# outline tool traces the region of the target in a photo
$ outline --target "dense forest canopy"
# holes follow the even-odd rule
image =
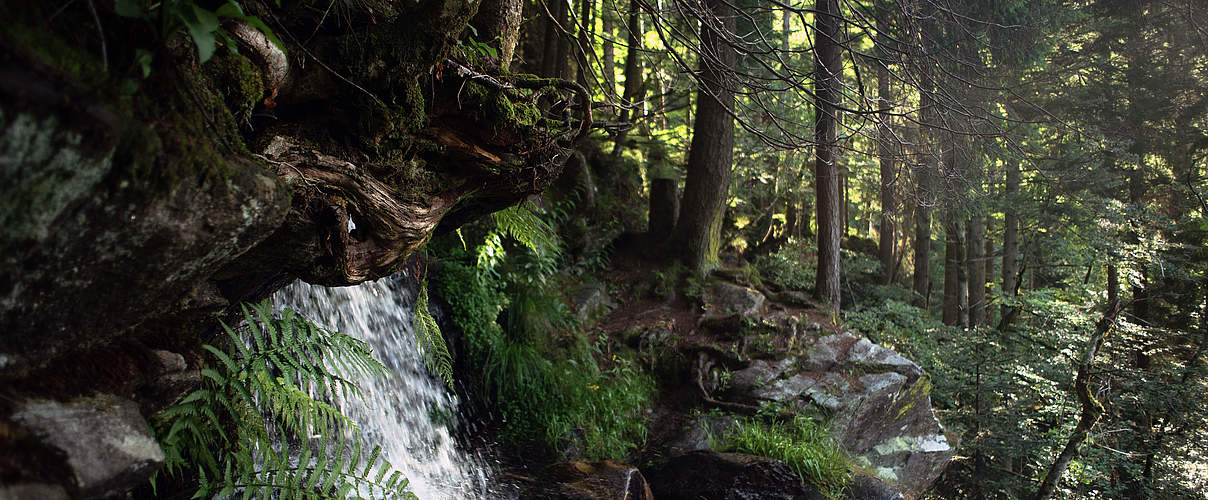
[[[0,2],[0,106],[4,268],[0,276],[1,374],[13,392],[56,393],[108,383],[88,369],[70,369],[69,382],[34,382],[89,353],[132,338],[151,347],[196,352],[240,302],[259,300],[296,278],[320,285],[353,285],[408,269],[427,278],[429,259],[433,288],[449,302],[465,355],[490,369],[479,389],[513,422],[503,435],[542,436],[593,418],[570,402],[558,418],[539,415],[557,399],[516,402],[534,389],[512,369],[530,363],[546,392],[563,361],[613,357],[584,386],[627,384],[610,403],[635,415],[655,390],[606,347],[558,362],[542,360],[579,344],[548,333],[578,328],[553,289],[582,276],[611,273],[608,254],[627,242],[660,268],[675,300],[699,298],[700,278],[736,274],[768,295],[808,301],[833,322],[911,357],[927,372],[931,402],[959,449],[928,495],[940,498],[1203,498],[1208,481],[1208,43],[1208,5],[1196,0],[627,0],[78,0],[57,5]],[[613,434],[582,446],[595,458],[621,458],[638,447],[644,426],[591,422]],[[112,294],[115,280],[131,290]]]

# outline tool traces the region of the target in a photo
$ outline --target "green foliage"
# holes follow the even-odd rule
[[[246,14],[240,2],[235,0],[228,0],[213,11],[197,4],[194,0],[165,0],[161,2],[149,2],[145,0],[117,0],[114,9],[121,16],[145,21],[155,28],[161,38],[166,38],[183,27],[193,42],[201,63],[207,62],[213,55],[218,45],[222,45],[233,51],[237,51],[235,43],[221,27],[221,22],[228,19],[242,21],[259,30],[272,42],[284,52],[284,46],[274,33],[259,17]],[[149,52],[141,51],[136,58],[145,78],[149,73],[151,59]]]
[[[826,427],[807,416],[797,415],[787,421],[757,417],[741,420],[716,443],[720,450],[733,451],[772,458],[786,462],[803,479],[823,488],[828,496],[838,499],[843,488],[851,482],[852,462],[831,437]]]
[[[496,227],[487,231],[479,247],[467,249],[457,242],[447,245],[443,263],[431,282],[451,306],[450,320],[460,331],[470,366],[477,367],[471,381],[478,395],[500,411],[504,440],[534,442],[552,449],[561,449],[592,459],[623,458],[645,439],[645,410],[654,394],[654,381],[636,367],[629,354],[614,350],[605,338],[588,343],[559,291],[560,244],[550,225],[529,206],[499,212],[493,218]]]
[[[502,413],[505,439],[512,441],[533,441],[551,448],[573,448],[589,459],[622,458],[645,440],[645,416],[643,412],[654,395],[654,380],[634,366],[629,355],[610,351],[604,339],[588,347],[576,336],[566,337],[576,331],[570,312],[550,289],[530,283],[517,283],[510,273],[500,282],[475,267],[447,260],[434,283],[452,305],[451,322],[461,329],[471,366],[481,367],[476,384]]]
[[[762,280],[788,290],[811,290],[815,284],[816,265],[813,256],[812,250],[807,250],[808,245],[803,242],[792,242],[776,253],[757,256],[752,262]]]
[[[449,388],[453,388],[453,379],[452,358],[442,333],[437,322],[430,312],[429,305],[428,284],[425,277],[421,282],[418,298],[414,307],[413,320],[413,326],[416,336],[424,355],[425,364],[430,372],[438,375]]]
[[[360,397],[360,390],[349,378],[354,374],[384,375],[386,368],[373,358],[369,346],[353,337],[320,328],[286,309],[280,318],[274,318],[268,301],[243,309],[246,325],[238,330],[223,325],[230,347],[225,351],[211,345],[203,346],[210,356],[202,370],[203,385],[153,417],[153,425],[165,455],[165,473],[197,482],[194,498],[220,497],[299,498],[343,498],[389,494],[414,499],[403,476],[380,456],[381,447],[363,450],[362,439],[354,423],[325,401],[335,397]]]
[[[531,202],[527,201],[490,214],[500,232],[507,234],[534,252],[547,251],[556,253],[559,247],[556,234],[552,227],[536,214],[536,209]]]

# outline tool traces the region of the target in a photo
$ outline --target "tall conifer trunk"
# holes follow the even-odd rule
[[[878,129],[878,145],[881,212],[879,222],[879,238],[878,255],[882,268],[882,282],[887,285],[893,281],[895,248],[894,243],[895,225],[893,219],[898,206],[895,197],[894,173],[895,167],[891,142],[891,118],[889,114],[892,109],[892,99],[889,72],[885,61],[877,61],[878,96],[881,113]],[[886,12],[882,11],[877,20],[877,26],[883,37],[877,46],[878,54],[884,58],[887,54],[885,47],[888,42]]]
[[[815,19],[815,38],[814,42],[815,62],[816,127],[815,182],[818,228],[817,244],[818,255],[815,291],[816,297],[837,312],[840,306],[840,269],[839,252],[841,223],[839,201],[839,172],[836,164],[837,140],[837,107],[841,74],[839,39],[841,14],[838,0],[817,0]]]
[[[1005,300],[1013,298],[1018,288],[1017,276],[1019,271],[1019,223],[1017,198],[1020,184],[1020,172],[1019,165],[1008,161],[1004,194],[1006,201],[1006,210],[1004,219],[1002,269],[1002,295]],[[1004,330],[1009,328],[1014,316],[1014,308],[1005,305],[1001,307],[999,328]]]
[[[726,44],[719,30],[733,31],[735,22],[731,7],[725,0],[706,0],[705,5],[711,15],[706,16],[701,28],[701,69],[696,118],[689,154],[684,192],[681,204],[681,213],[672,237],[672,247],[685,264],[699,274],[704,274],[717,267],[721,240],[720,234],[725,201],[730,183],[734,137],[734,125],[730,112],[735,102],[729,75],[736,58],[733,47]]]

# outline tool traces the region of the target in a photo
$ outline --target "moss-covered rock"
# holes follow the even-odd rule
[[[260,70],[245,56],[224,50],[219,52],[204,68],[207,75],[214,84],[215,90],[222,95],[228,111],[241,123],[249,122],[253,110],[265,95],[265,89]]]

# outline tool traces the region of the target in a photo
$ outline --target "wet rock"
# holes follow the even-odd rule
[[[99,394],[92,397],[78,399],[68,402],[33,400],[25,402],[12,414],[12,419],[36,433],[43,441],[64,453],[80,498],[98,498],[128,490],[147,481],[153,471],[163,463],[164,455],[134,402],[106,394]],[[38,485],[27,485],[23,487],[34,488]]]
[[[762,312],[765,301],[764,295],[754,289],[723,282],[716,284],[713,288],[714,301],[712,305],[716,308],[719,314],[737,314],[744,317],[756,315]]]
[[[856,460],[863,463],[881,479],[900,489],[905,497],[914,498],[928,488],[945,468],[956,450],[947,440],[944,429],[935,416],[930,403],[930,381],[916,364],[891,350],[846,332],[820,338],[805,351],[809,354],[796,363],[775,366],[765,361],[756,361],[733,374],[730,397],[754,404],[764,401],[775,401],[799,407],[811,404],[826,408],[831,416],[830,424],[834,438]]]
[[[746,368],[733,372],[729,382],[729,387],[734,390],[748,390],[763,386],[770,382],[777,380],[779,376],[789,369],[794,362],[794,358],[786,358],[776,362],[772,362],[765,360],[755,360]]]
[[[287,214],[291,196],[285,183],[253,161],[224,157],[200,146],[194,153],[214,160],[194,163],[178,157],[162,161],[180,170],[162,174],[178,180],[161,187],[154,178],[162,172],[155,158],[131,158],[117,149],[116,139],[127,135],[103,107],[86,101],[63,112],[69,121],[16,112],[7,93],[0,91],[0,114],[9,121],[0,125],[0,156],[13,158],[0,169],[0,196],[5,230],[0,236],[0,330],[0,378],[20,378],[72,351],[85,351],[103,345],[162,315],[203,280],[268,236]],[[31,75],[22,85],[45,86],[52,93],[60,91]],[[77,102],[56,93],[56,102]],[[141,169],[153,172],[140,177],[130,174]],[[8,211],[7,202],[21,206]],[[189,137],[189,144],[206,142]]]
[[[806,483],[784,462],[764,457],[735,453],[720,453],[708,451],[696,451],[679,456],[646,471],[654,496],[660,500],[696,500],[700,499],[735,500],[810,500],[826,498],[814,487]]]
[[[152,350],[151,353],[155,360],[156,364],[154,368],[156,375],[164,375],[184,371],[187,367],[186,361],[181,354],[163,350]]]
[[[574,461],[553,464],[542,469],[528,487],[520,493],[520,498],[571,500],[654,500],[650,488],[643,475],[636,467],[611,461],[593,462]]]

